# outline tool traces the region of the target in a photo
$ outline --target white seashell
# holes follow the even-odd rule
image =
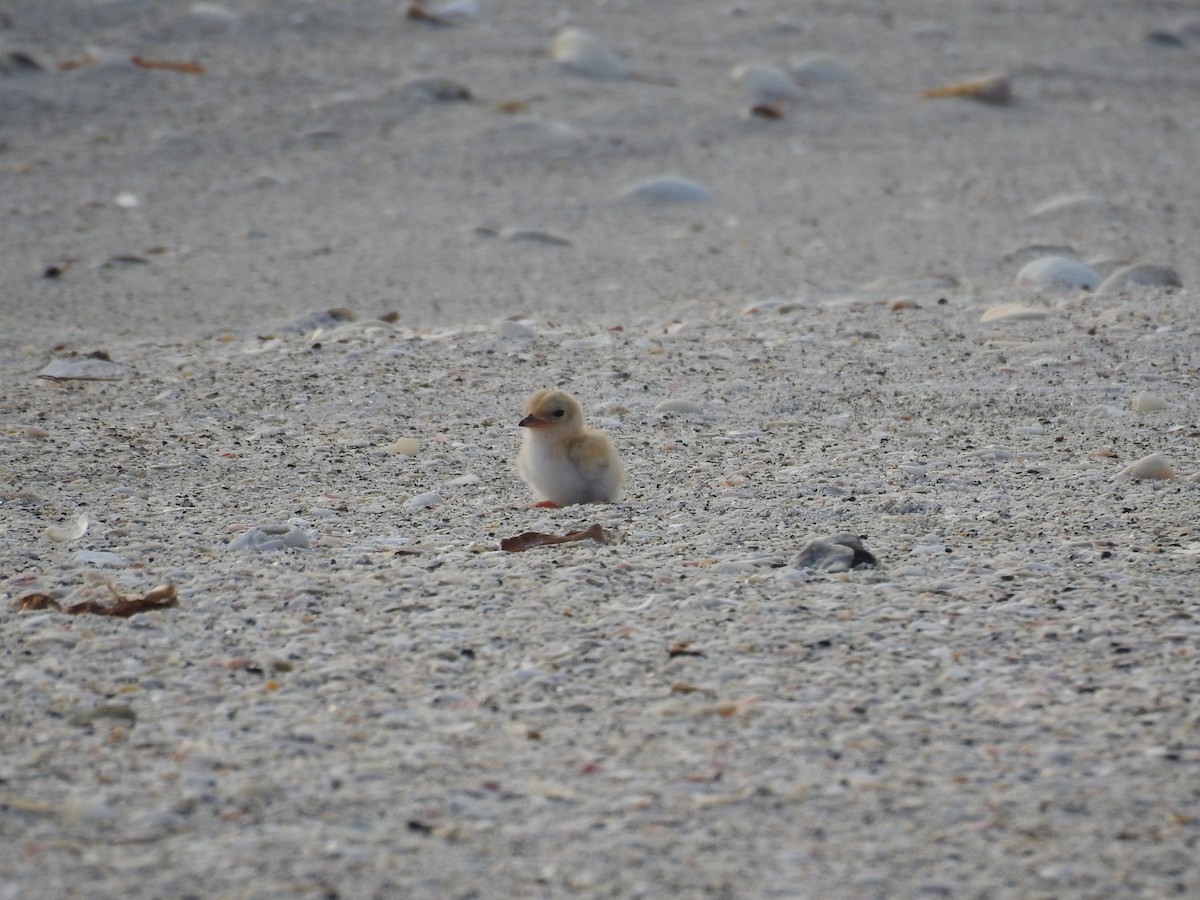
[[[1047,217],[1060,213],[1087,211],[1094,211],[1104,206],[1106,201],[1097,194],[1081,193],[1069,193],[1056,195],[1034,206],[1028,213],[1030,218],[1038,218]]]
[[[433,4],[428,8],[427,12],[438,21],[445,24],[464,24],[477,21],[482,17],[482,10],[480,0],[445,0],[445,2]]]
[[[658,413],[670,413],[684,415],[701,413],[704,409],[700,404],[684,399],[669,399],[661,402],[655,406],[654,411]]]
[[[311,537],[307,531],[293,525],[280,523],[267,523],[250,528],[229,544],[229,549],[242,550],[253,550],[261,552],[272,551],[289,548],[298,549],[310,549],[312,545]]]
[[[227,29],[237,24],[239,16],[227,8],[216,3],[202,2],[192,3],[187,12],[197,23],[210,30]]]
[[[581,350],[602,349],[611,345],[613,342],[611,335],[604,333],[600,333],[589,337],[565,340],[561,343],[562,349],[573,350]]]
[[[496,327],[497,334],[500,338],[508,340],[518,340],[523,341],[532,340],[536,335],[535,331],[530,327],[518,321],[508,320],[502,320]]]
[[[419,494],[411,498],[404,505],[404,509],[408,511],[414,511],[420,509],[432,508],[440,505],[443,501],[441,496],[436,492],[431,491]]]
[[[1046,309],[1032,308],[1014,303],[1008,303],[992,307],[985,311],[979,320],[984,323],[997,321],[1014,320],[1031,320],[1045,318],[1051,314]]]
[[[79,516],[75,522],[68,525],[50,526],[43,530],[42,535],[50,540],[61,543],[81,539],[86,533],[89,526],[89,517],[85,514]]]
[[[1092,290],[1099,286],[1101,280],[1099,275],[1095,270],[1083,263],[1065,257],[1049,256],[1032,261],[1019,270],[1016,280],[1017,285],[1037,287],[1048,290]]]
[[[392,454],[414,457],[418,455],[420,449],[420,445],[418,439],[408,437],[398,439],[392,443],[384,447],[385,451]]]
[[[477,484],[481,483],[482,479],[478,475],[472,474],[465,474],[452,479],[446,482],[447,486],[454,487],[459,487]]]
[[[1155,452],[1135,462],[1118,473],[1115,477],[1119,479],[1148,480],[1165,480],[1173,478],[1177,474],[1162,454]]]
[[[789,74],[782,70],[771,66],[752,64],[741,64],[731,68],[730,79],[745,91],[752,103],[771,105],[790,100],[800,99],[804,94]]]
[[[559,246],[571,246],[573,242],[570,238],[546,230],[530,228],[513,228],[501,230],[500,236],[506,240],[514,242],[521,242],[540,243]]]
[[[853,79],[852,73],[840,63],[831,57],[818,55],[807,55],[793,58],[789,64],[789,71],[794,81],[802,86],[812,86],[845,82]]]
[[[1107,295],[1117,294],[1134,287],[1182,288],[1182,282],[1177,272],[1168,266],[1144,263],[1138,263],[1119,268],[1106,278],[1099,287],[1098,294]]]
[[[114,199],[114,204],[119,207],[125,209],[132,209],[138,207],[141,201],[137,195],[129,192],[121,192]]]
[[[1170,404],[1164,399],[1156,395],[1146,392],[1141,392],[1134,396],[1131,404],[1134,411],[1140,413],[1144,413],[1163,410],[1170,408]]]
[[[708,201],[712,196],[709,190],[699,183],[682,177],[669,175],[648,179],[630,188],[625,192],[625,196],[635,197],[658,202],[681,203]]]
[[[551,45],[551,55],[555,62],[576,73],[590,78],[607,79],[619,79],[628,76],[628,70],[618,57],[596,38],[588,32],[579,28],[569,27],[561,30],[554,38]]]
[[[105,359],[88,357],[77,359],[55,359],[38,373],[39,378],[55,381],[66,380],[80,380],[113,381],[120,380],[130,373],[126,366]]]
[[[99,551],[80,550],[73,555],[73,562],[100,567],[122,567],[126,565],[125,559],[119,554],[111,552]]]

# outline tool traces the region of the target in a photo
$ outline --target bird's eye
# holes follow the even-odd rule
[[[552,415],[556,418],[562,418],[565,414],[565,410],[560,408],[553,411]]]

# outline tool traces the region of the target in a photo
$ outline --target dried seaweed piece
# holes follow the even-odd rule
[[[419,2],[414,2],[409,4],[405,12],[406,18],[417,21],[421,21],[436,25],[449,26],[456,24],[452,18],[442,16],[431,10]]]
[[[758,103],[749,108],[749,112],[753,116],[770,120],[780,120],[783,116],[783,110],[781,104],[765,103]]]
[[[85,601],[71,605],[64,610],[69,614],[76,615],[87,613],[110,617],[129,617],[142,612],[169,608],[177,606],[177,593],[175,585],[171,584],[160,585],[140,595],[125,595],[118,592],[110,582],[107,587],[115,600],[110,606],[96,601]]]
[[[32,593],[16,599],[15,604],[20,611],[33,611],[49,609],[58,610],[62,608],[58,601],[49,595],[44,593]]]
[[[704,655],[702,651],[690,649],[690,640],[680,640],[673,643],[668,649],[668,657],[673,658],[683,656],[700,657]]]
[[[564,535],[555,535],[538,532],[526,532],[514,537],[502,539],[501,544],[501,549],[508,552],[520,552],[534,547],[586,540],[591,539],[603,544],[610,543],[611,537],[600,524],[596,523],[583,530],[571,532]]]
[[[180,61],[148,59],[134,54],[130,59],[133,64],[141,68],[165,70],[195,74],[201,74],[205,72],[204,66],[198,62],[192,61]]]

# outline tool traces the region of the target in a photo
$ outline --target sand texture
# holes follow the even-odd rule
[[[0,898],[301,897],[1160,898],[1200,893],[1200,24],[1188,3],[903,0],[899,3],[431,2],[413,19],[398,2],[14,0],[0,17]],[[524,398],[544,386],[568,389],[620,453],[629,481],[617,504],[536,508],[515,467]]]

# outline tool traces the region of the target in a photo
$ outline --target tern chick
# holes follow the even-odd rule
[[[610,503],[620,498],[625,478],[624,469],[610,440],[603,432],[587,429],[582,408],[575,398],[565,391],[545,389],[533,393],[524,404],[524,415],[519,424],[525,431],[517,461],[517,468],[521,478],[534,489],[539,506],[561,506],[591,502]]]

